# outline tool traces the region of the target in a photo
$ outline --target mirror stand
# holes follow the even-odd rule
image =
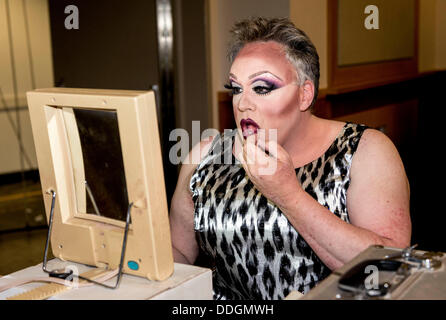
[[[80,275],[75,275],[71,269],[68,273],[63,269],[47,270],[47,259],[49,244],[51,236],[55,203],[56,197],[56,193],[54,190],[50,190],[46,193],[51,194],[52,197],[50,213],[48,230],[44,253],[43,263],[42,268],[44,272],[48,273],[50,277],[54,277],[67,280],[71,280],[75,277],[101,286],[110,289],[116,289],[119,285],[122,274],[123,267],[126,248],[127,242],[128,233],[131,215],[130,214],[133,203],[130,203],[128,206],[126,218],[126,222],[122,246],[120,258],[120,262],[115,285],[111,286],[85,277]]]

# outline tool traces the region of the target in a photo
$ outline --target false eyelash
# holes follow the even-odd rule
[[[240,87],[234,86],[231,84],[225,84],[224,86],[225,88],[230,90],[229,95],[232,96],[236,95],[240,93],[241,89]],[[238,93],[237,90],[240,90]]]
[[[262,95],[266,95],[270,94],[273,90],[277,89],[277,87],[273,85],[269,86],[257,86],[252,89],[257,93],[255,94]],[[265,89],[268,91],[266,92],[258,92],[258,89]]]
[[[229,90],[230,90],[228,94],[232,97],[234,95],[233,91],[234,93],[234,88],[231,84],[227,83],[228,84],[224,84],[224,88],[228,89]]]

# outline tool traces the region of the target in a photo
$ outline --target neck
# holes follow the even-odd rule
[[[318,140],[320,143],[320,138],[323,134],[324,131],[322,122],[325,120],[316,117],[309,112],[303,115],[296,124],[295,129],[291,134],[283,146],[290,156],[295,167],[299,167],[313,160],[313,159],[319,150],[318,145]]]

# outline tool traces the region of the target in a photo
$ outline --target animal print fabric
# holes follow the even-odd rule
[[[330,271],[291,224],[281,210],[260,193],[248,178],[241,164],[231,153],[236,130],[227,130],[224,134],[215,137],[209,152],[198,165],[190,180],[190,188],[195,208],[194,217],[194,227],[197,241],[201,250],[210,257],[214,264],[213,281],[214,299],[283,299],[290,291],[295,290],[305,294],[320,281],[329,275]],[[321,157],[295,170],[297,177],[305,191],[339,218],[349,223],[346,201],[346,195],[350,182],[349,174],[353,156],[357,148],[360,138],[367,127],[347,122],[330,147]]]

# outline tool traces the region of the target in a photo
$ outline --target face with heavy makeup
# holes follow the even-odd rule
[[[296,70],[286,56],[283,46],[272,40],[267,42],[253,42],[244,46],[233,61],[229,75],[229,87],[233,94],[233,110],[237,126],[245,138],[252,134],[256,134],[258,129],[265,129],[268,138],[268,129],[277,129],[277,142],[283,146],[287,143],[300,120],[302,112],[308,108],[302,98],[304,88],[298,85],[299,81]]]

